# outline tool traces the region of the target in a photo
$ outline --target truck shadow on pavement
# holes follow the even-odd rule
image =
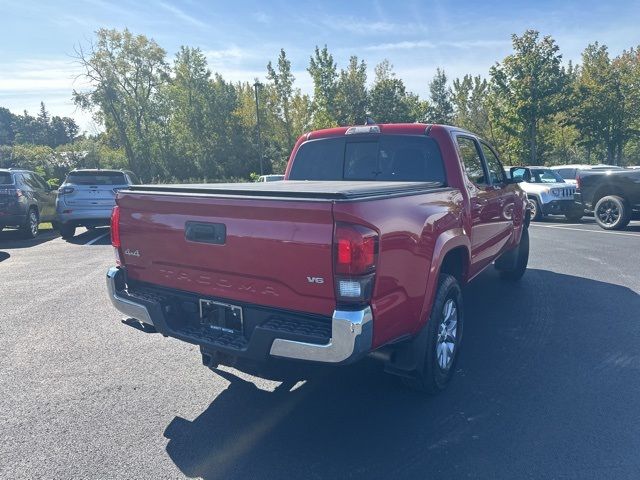
[[[167,454],[185,476],[208,479],[281,478],[492,478],[553,477],[598,478],[597,465],[610,465],[609,474],[632,477],[638,470],[638,419],[627,408],[640,402],[637,380],[640,369],[640,296],[631,289],[604,282],[531,268],[519,284],[502,283],[493,270],[485,272],[465,290],[465,339],[455,378],[447,391],[432,398],[401,388],[397,379],[384,375],[379,364],[369,359],[347,367],[327,368],[294,389],[295,378],[270,391],[226,371],[216,372],[231,383],[196,419],[174,418],[165,431]]]
[[[17,249],[33,247],[55,239],[58,235],[57,231],[50,229],[42,229],[36,237],[31,239],[26,239],[19,230],[8,230],[0,231],[0,245],[5,248]]]

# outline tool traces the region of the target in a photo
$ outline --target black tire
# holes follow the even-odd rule
[[[527,228],[523,228],[520,242],[517,248],[517,256],[515,262],[515,267],[508,269],[501,268],[499,272],[502,279],[514,282],[520,280],[526,271],[528,263],[530,246],[529,234]]]
[[[433,305],[431,314],[425,327],[427,330],[424,361],[420,369],[410,377],[402,377],[402,382],[408,387],[415,390],[431,394],[436,394],[445,389],[453,376],[461,344],[464,320],[462,293],[461,289],[455,277],[447,274],[440,274],[438,283],[438,287]],[[455,328],[450,330],[446,322],[447,318],[451,319],[451,315],[447,317],[445,309],[449,304],[450,300],[455,307]],[[449,343],[453,345],[453,349],[444,369],[441,364],[445,361],[443,356],[439,356],[439,352],[449,351],[448,347]],[[442,342],[443,334],[447,338],[452,339],[446,332],[450,333],[453,329],[454,342]]]
[[[76,228],[74,225],[70,225],[60,224],[59,226],[59,230],[60,234],[63,239],[70,239],[74,237]]]
[[[616,195],[610,195],[601,198],[596,204],[594,211],[594,216],[596,221],[600,227],[606,230],[619,230],[625,228],[631,220],[631,210],[623,198]]]
[[[531,221],[538,221],[542,220],[543,216],[542,209],[537,199],[533,198],[529,198],[529,203],[531,214]]]
[[[20,228],[20,232],[24,238],[31,239],[35,238],[38,234],[39,230],[39,215],[37,209],[34,207],[29,208],[25,222]]]

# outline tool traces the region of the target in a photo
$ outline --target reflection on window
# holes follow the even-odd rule
[[[475,184],[480,185],[486,184],[486,181],[481,159],[474,140],[464,137],[458,137],[457,140],[462,160],[467,177]]]

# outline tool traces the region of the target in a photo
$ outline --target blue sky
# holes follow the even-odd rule
[[[640,43],[640,1],[560,1],[539,0],[535,2],[493,0],[423,1],[348,0],[323,2],[283,1],[112,0],[54,1],[0,0],[0,104],[16,112],[26,109],[35,114],[42,99],[52,114],[73,116],[89,132],[96,130],[88,114],[76,110],[70,99],[72,88],[82,88],[83,84],[74,78],[78,70],[71,57],[75,46],[88,44],[99,27],[123,28],[152,37],[173,57],[180,45],[198,46],[206,53],[211,69],[234,81],[265,77],[265,63],[276,58],[280,48],[284,48],[291,60],[298,87],[311,94],[312,86],[306,68],[314,46],[327,44],[341,68],[352,54],[367,60],[371,81],[375,64],[387,57],[411,91],[426,97],[428,83],[437,66],[444,68],[450,79],[467,73],[487,75],[489,66],[510,53],[510,35],[532,27],[556,39],[566,60],[579,61],[581,52],[587,44],[596,40],[609,46],[613,55]]]

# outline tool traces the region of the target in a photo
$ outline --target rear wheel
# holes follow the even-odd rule
[[[23,237],[28,238],[34,238],[38,235],[39,229],[39,216],[37,210],[33,207],[29,209],[25,222],[20,229]]]
[[[424,361],[420,368],[410,377],[403,377],[402,381],[407,386],[418,391],[435,394],[445,389],[453,375],[461,344],[463,328],[463,306],[461,289],[455,277],[447,274],[440,274],[438,288],[430,317],[426,326],[427,330]]]
[[[611,195],[603,197],[598,201],[594,210],[595,220],[601,228],[608,230],[618,230],[626,227],[631,219],[631,210],[626,203],[623,198],[615,195]]]
[[[75,234],[76,227],[72,225],[59,224],[59,228],[60,234],[61,235],[63,239],[72,239]]]

